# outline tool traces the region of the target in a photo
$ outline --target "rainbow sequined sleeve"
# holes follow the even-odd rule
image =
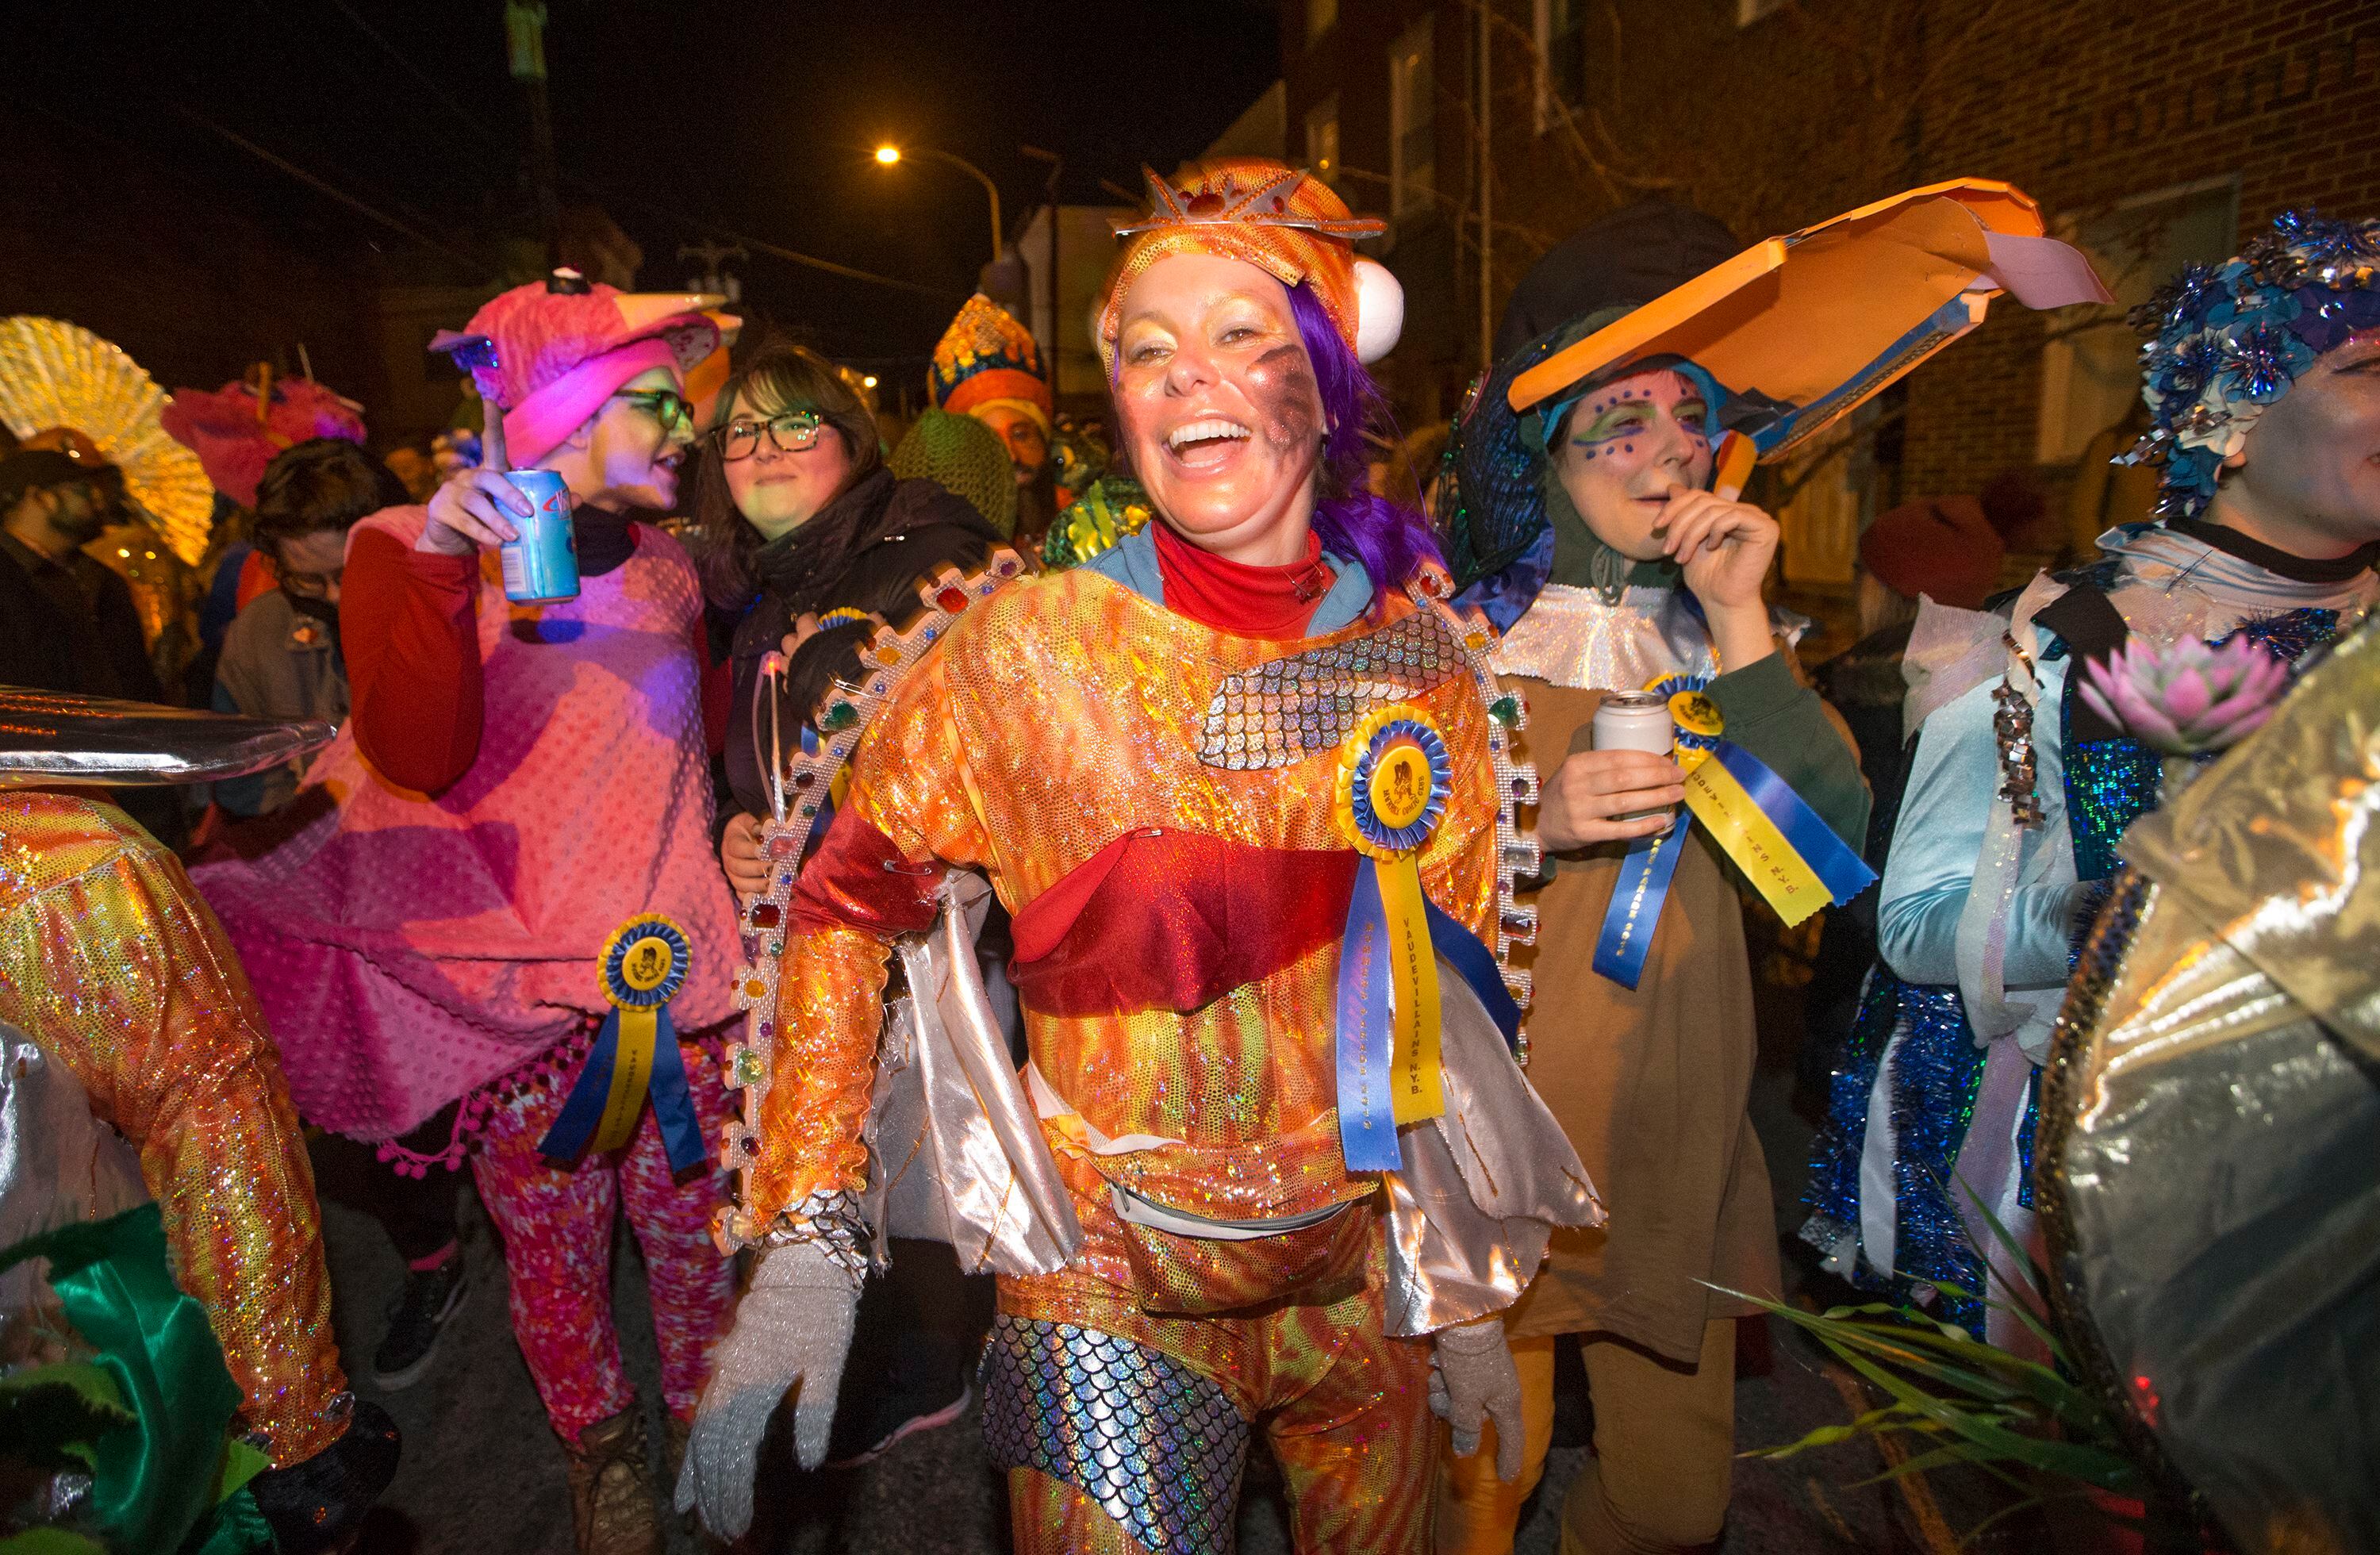
[[[176,860],[113,806],[52,794],[9,795],[0,869],[0,1017],[30,1033],[81,1081],[94,1113],[134,1142],[148,1188],[160,1203],[179,1283],[205,1307],[243,1398],[242,1424],[261,1433],[277,1465],[306,1460],[343,1432],[349,1406],[334,1337],[315,1190],[296,1113],[261,1014],[223,931]]]

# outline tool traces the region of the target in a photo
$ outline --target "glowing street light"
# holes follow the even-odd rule
[[[871,374],[863,375],[862,383],[864,387],[870,390],[877,388],[879,384],[879,379],[877,375]]]
[[[933,148],[918,147],[906,153],[897,145],[889,142],[878,145],[873,154],[876,164],[888,168],[905,161],[905,154],[939,161],[966,173],[983,186],[989,197],[994,263],[998,263],[1004,250],[1004,231],[1001,217],[1000,195],[997,185],[976,165],[952,153]]]

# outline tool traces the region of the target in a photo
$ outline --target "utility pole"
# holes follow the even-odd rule
[[[1019,149],[1027,158],[1047,163],[1051,168],[1044,188],[1048,198],[1049,225],[1046,291],[1050,325],[1050,334],[1044,364],[1054,400],[1059,389],[1062,323],[1060,312],[1059,256],[1061,210],[1058,185],[1063,167],[1063,157],[1029,144]]]
[[[545,244],[549,267],[562,264],[561,230],[553,140],[546,87],[547,73],[542,37],[548,10],[542,0],[505,0],[504,18],[510,75],[522,85],[528,107],[530,132],[530,172],[540,237]]]

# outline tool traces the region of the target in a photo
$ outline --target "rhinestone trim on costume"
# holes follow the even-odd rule
[[[1252,1428],[1219,1383],[1170,1356],[1129,1341],[1076,1325],[1000,1315],[994,1320],[983,1362],[983,1430],[989,1455],[998,1469],[1034,1468],[1082,1491],[1146,1549],[1170,1555],[1229,1555],[1235,1546],[1235,1510]]]
[[[786,1237],[756,1219],[747,1207],[751,1171],[759,1158],[759,1128],[771,1082],[777,1007],[777,970],[783,950],[789,901],[806,842],[836,774],[852,755],[868,723],[916,662],[941,641],[958,615],[1025,572],[1024,562],[1014,551],[1001,546],[971,575],[951,567],[918,587],[923,611],[903,633],[880,626],[861,654],[867,678],[857,688],[841,682],[820,719],[818,749],[791,755],[771,785],[779,815],[762,821],[762,850],[770,867],[763,893],[741,905],[739,928],[747,963],[735,972],[735,1001],[747,1014],[745,1041],[728,1046],[722,1068],[725,1084],[743,1094],[742,1116],[724,1124],[720,1142],[720,1164],[735,1177],[735,1199],[713,1215],[711,1236],[722,1254]],[[759,693],[774,695],[765,668]]]

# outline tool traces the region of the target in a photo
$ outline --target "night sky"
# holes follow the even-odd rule
[[[792,326],[844,358],[921,357],[971,285],[990,245],[984,192],[971,178],[927,162],[881,170],[868,156],[880,139],[939,146],[976,163],[1000,184],[1009,225],[1043,195],[1050,169],[1017,151],[1029,143],[1066,158],[1058,190],[1068,200],[1106,202],[1101,179],[1137,188],[1142,162],[1166,169],[1202,149],[1279,74],[1275,7],[1269,0],[981,3],[844,0],[835,4],[550,0],[547,37],[551,98],[565,201],[597,202],[644,248],[646,287],[675,287],[696,272],[676,249],[728,229],[933,289],[932,297],[833,277],[759,254],[741,265],[747,315]],[[468,279],[454,262],[370,222],[228,142],[227,130],[419,231],[468,251],[503,228],[529,231],[524,107],[504,66],[501,0],[221,0],[188,7],[141,0],[18,6],[7,27],[17,103],[132,155],[188,173],[259,219],[294,233],[378,244],[393,278]]]

